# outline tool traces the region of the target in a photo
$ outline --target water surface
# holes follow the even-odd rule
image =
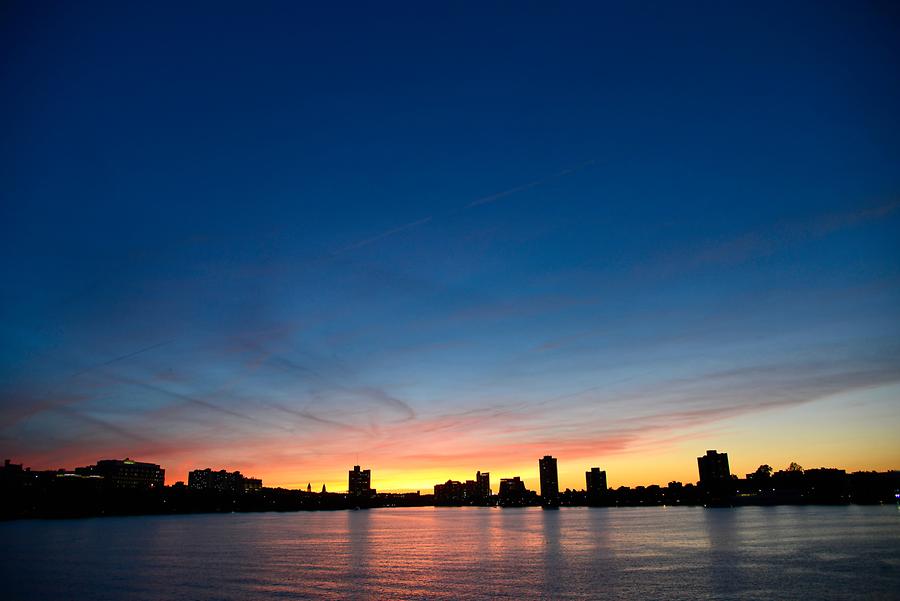
[[[446,508],[381,509],[360,511],[152,516],[71,520],[34,520],[0,523],[0,565],[4,600],[313,599],[900,599],[900,511],[895,507],[843,507],[784,507],[724,509],[678,508],[565,508],[555,512],[536,509]]]

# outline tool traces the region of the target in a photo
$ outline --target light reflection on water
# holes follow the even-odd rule
[[[268,599],[272,598],[445,599],[633,599],[900,598],[900,515],[894,507],[777,507],[729,509],[672,508],[560,509],[423,508],[333,512],[134,517],[52,521],[20,521],[0,524],[3,599],[81,599]]]

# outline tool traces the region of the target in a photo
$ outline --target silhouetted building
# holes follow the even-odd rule
[[[465,489],[464,485],[458,481],[449,480],[443,484],[438,484],[434,486],[434,501],[435,505],[450,506],[462,505],[464,503]]]
[[[165,470],[156,464],[134,461],[127,458],[123,460],[99,460],[96,465],[76,468],[74,473],[84,476],[100,476],[104,478],[104,482],[107,487],[119,489],[159,489],[163,487]]]
[[[586,472],[586,484],[587,502],[590,504],[597,504],[601,502],[607,490],[607,481],[606,472],[599,469],[599,467],[592,467],[590,471]]]
[[[708,450],[705,456],[698,457],[698,463],[700,482],[702,484],[725,481],[723,480],[729,480],[731,475],[727,453],[719,453],[715,450]]]
[[[467,505],[471,505],[476,503],[477,499],[477,483],[473,480],[467,480],[463,485],[463,503]]]
[[[362,498],[371,498],[376,493],[371,487],[371,473],[369,469],[361,470],[358,464],[349,473],[348,491],[350,496]]]
[[[845,502],[849,501],[849,479],[845,470],[833,468],[817,468],[805,470],[804,475],[806,496],[812,501],[816,501],[824,503]]]
[[[539,460],[540,486],[541,501],[543,506],[548,507],[559,507],[559,491],[557,467],[557,459],[548,455]]]
[[[449,481],[434,488],[437,495],[413,493],[375,494],[365,501],[342,494],[327,493],[323,484],[321,494],[311,494],[311,483],[303,491],[278,488],[261,488],[258,493],[236,495],[199,493],[198,478],[214,481],[223,473],[232,476],[236,473],[195,470],[191,483],[193,490],[181,483],[162,487],[163,471],[158,465],[131,461],[103,460],[92,466],[78,468],[74,474],[66,470],[35,470],[7,461],[0,465],[0,519],[248,511],[284,511],[378,507],[423,506],[435,504],[474,504],[473,497],[489,487],[488,475],[479,473],[474,481]],[[726,455],[711,451],[697,462],[703,476],[703,487],[672,481],[665,488],[655,485],[607,489],[602,504],[612,506],[695,505],[769,505],[821,503],[894,504],[900,499],[900,471],[847,473],[837,468],[803,469],[795,464],[768,477],[769,465],[762,465],[753,475],[764,474],[765,488],[749,480],[736,480],[729,473]],[[539,505],[537,493],[526,489],[520,477],[501,479],[499,486],[499,505],[506,507]],[[560,505],[574,506],[588,504],[587,491],[566,490],[559,495]],[[262,484],[258,479],[244,478],[244,491]],[[601,471],[596,467],[585,475],[589,482],[598,482],[590,474]]]
[[[849,475],[850,493],[850,500],[855,503],[900,503],[900,471],[894,470],[886,472],[855,472]]]
[[[259,490],[262,486],[262,480],[244,477],[239,471],[231,472],[224,470],[217,471],[207,468],[202,470],[194,470],[188,473],[188,488],[195,490],[220,493],[237,494]]]
[[[434,505],[434,501],[432,495],[422,495],[417,490],[416,492],[400,493],[379,493],[375,495],[374,503],[376,507],[410,507],[430,505]]]
[[[524,506],[533,504],[535,500],[535,493],[526,489],[524,482],[517,476],[512,478],[501,478],[499,485],[499,505],[506,507]]]
[[[721,503],[733,494],[733,486],[727,453],[719,453],[715,450],[707,450],[706,456],[697,457],[701,489],[708,503]]]
[[[449,480],[442,484],[434,485],[435,504],[446,506],[475,505],[484,505],[490,501],[490,492],[489,473],[476,472],[476,480],[468,480],[464,482]]]
[[[20,472],[24,470],[22,464],[15,464],[11,463],[10,459],[5,459],[3,469],[13,471]]]
[[[12,464],[9,459],[5,459],[3,467],[0,470],[0,485],[7,484],[18,484],[24,477],[24,475],[28,473],[21,464]]]
[[[487,501],[491,497],[490,478],[490,472],[482,472],[478,471],[476,474],[477,500],[482,503]]]

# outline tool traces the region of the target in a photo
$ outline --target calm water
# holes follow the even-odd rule
[[[2,598],[11,600],[196,599],[409,599],[432,598],[459,599],[900,599],[900,510],[888,507],[787,507],[702,510],[697,508],[574,509],[385,509],[368,511],[139,517],[0,523]]]

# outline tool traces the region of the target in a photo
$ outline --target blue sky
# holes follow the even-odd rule
[[[0,186],[3,252],[0,302],[0,453],[43,467],[71,466],[103,456],[129,455],[163,462],[178,479],[188,467],[231,467],[289,486],[312,480],[337,483],[357,455],[396,488],[415,488],[472,468],[531,475],[544,452],[560,455],[563,484],[579,485],[579,472],[589,465],[613,466],[621,483],[693,477],[693,458],[713,443],[742,451],[739,468],[795,458],[883,469],[900,466],[900,446],[878,442],[882,427],[898,423],[900,200],[900,78],[896,8],[888,3],[690,4],[485,4],[311,7],[289,3],[132,6],[10,2],[2,7]],[[760,430],[783,432],[783,446],[765,443]],[[857,406],[851,429],[841,407]],[[811,454],[809,440],[833,440]]]

